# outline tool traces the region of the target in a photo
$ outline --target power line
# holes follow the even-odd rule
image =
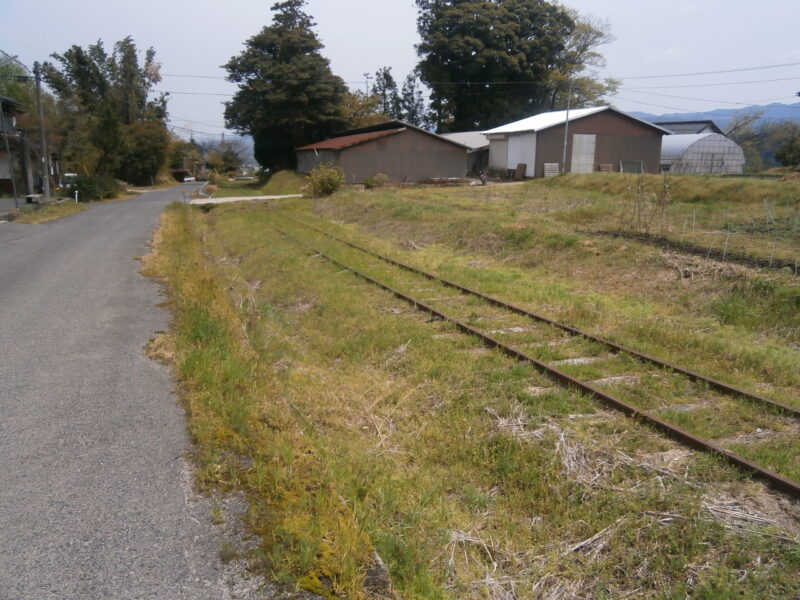
[[[761,66],[741,68],[723,70],[699,72],[685,73],[666,75],[648,75],[625,77],[618,78],[623,80],[640,79],[652,79],[697,76],[741,72],[780,68],[800,65],[800,62],[787,63]]]
[[[176,125],[172,124],[168,124],[168,127],[172,129],[177,129],[195,135],[195,134],[200,135],[215,137],[221,137],[225,133],[220,133],[197,131],[190,128],[183,127]]]
[[[155,92],[160,93],[164,93],[174,95],[193,95],[212,96],[216,96],[233,97],[234,94],[217,93],[207,92],[196,92],[176,91],[154,90]]]
[[[172,121],[173,119],[188,123],[198,124],[206,126],[214,127],[222,129],[226,129],[228,128],[216,123],[206,122],[197,121],[178,116],[171,113],[169,121]]]
[[[703,114],[712,116],[717,115],[721,117],[734,116],[729,113],[723,113],[720,111],[732,111],[736,109],[719,109],[708,111],[687,111],[687,109],[664,105],[649,103],[615,95],[618,100],[651,107],[673,110],[683,113],[689,114],[702,112]],[[762,117],[758,120],[767,121],[786,121],[795,122],[800,121],[800,118],[782,117]]]
[[[748,103],[742,102],[729,101],[703,98],[689,97],[658,93],[656,92],[650,92],[640,91],[635,88],[620,88],[620,91],[641,94],[677,99],[696,101],[718,103],[740,106],[751,106],[757,102],[762,102],[760,101],[752,101]],[[767,102],[772,102],[777,100],[767,100]],[[800,108],[800,107],[790,107],[791,108]]]
[[[627,89],[633,90],[646,89],[662,89],[685,88],[708,87],[713,87],[735,85],[739,85],[774,82],[800,80],[800,77],[790,77],[788,78],[781,78],[761,80],[757,80],[734,82],[715,83],[703,84],[669,85],[670,86],[650,86],[632,87]]]

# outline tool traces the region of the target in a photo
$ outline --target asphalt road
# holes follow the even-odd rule
[[[219,599],[231,597],[218,556],[220,542],[211,524],[207,506],[192,500],[183,457],[188,447],[184,416],[167,369],[144,356],[143,348],[156,331],[168,328],[168,313],[155,305],[163,301],[157,285],[141,276],[136,258],[143,255],[164,205],[180,195],[179,188],[148,193],[130,201],[94,205],[87,211],[44,225],[0,224],[0,599]]]

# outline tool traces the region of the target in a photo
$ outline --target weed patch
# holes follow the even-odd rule
[[[403,598],[539,597],[556,594],[592,597],[658,597],[738,594],[742,597],[787,597],[800,592],[793,550],[753,526],[755,533],[736,531],[708,517],[703,504],[707,490],[723,487],[735,496],[750,483],[711,456],[684,457],[681,469],[661,459],[679,450],[672,443],[629,420],[600,410],[593,401],[562,389],[549,390],[535,371],[495,352],[472,353],[473,341],[413,310],[278,233],[272,226],[289,222],[277,204],[221,207],[207,214],[179,205],[168,210],[155,243],[159,251],[146,268],[166,278],[175,312],[175,358],[198,451],[199,474],[205,487],[243,489],[250,502],[246,523],[263,541],[249,557],[252,566],[278,579],[330,597],[364,598],[376,550]],[[358,223],[341,231],[414,264],[580,324],[611,314],[599,330],[672,352],[691,348],[692,357],[770,381],[779,396],[797,375],[762,369],[763,348],[753,348],[751,361],[739,356],[734,337],[698,334],[693,328],[714,321],[707,313],[688,328],[675,327],[669,311],[601,290],[585,292],[585,283],[526,265],[524,254],[541,251],[558,263],[561,252],[592,256],[580,246],[545,248],[548,234],[581,237],[550,222],[512,227],[535,201],[523,185],[507,198],[436,190],[436,204],[426,197],[406,211],[396,189],[280,204],[292,215],[312,219],[308,207]],[[796,364],[779,348],[773,366]],[[408,239],[435,243],[403,250]],[[579,345],[564,352],[578,355],[592,348]],[[714,359],[707,358],[712,338],[718,343]]]

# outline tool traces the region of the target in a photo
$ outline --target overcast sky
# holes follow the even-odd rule
[[[614,103],[618,108],[656,113],[692,112],[776,102],[789,104],[800,100],[793,95],[800,91],[800,1],[794,0],[637,0],[568,0],[562,4],[609,23],[616,41],[601,48],[609,63],[600,75],[626,79]],[[85,46],[101,39],[108,45],[130,34],[141,50],[154,46],[165,77],[157,89],[170,91],[169,111],[173,125],[193,130],[197,137],[223,132],[222,103],[235,87],[222,79],[224,72],[219,66],[241,50],[245,41],[270,22],[272,0],[159,0],[116,1],[112,0],[28,0],[3,3],[0,48],[30,66],[75,44]],[[307,12],[313,16],[333,70],[353,87],[364,89],[364,73],[373,73],[384,65],[392,67],[396,79],[401,81],[416,63],[416,10],[413,0],[308,0]],[[699,76],[652,78],[659,76],[779,65],[797,63],[790,66]],[[186,75],[214,76],[220,79],[193,78]]]

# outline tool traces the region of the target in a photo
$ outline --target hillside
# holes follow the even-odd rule
[[[800,102],[792,104],[773,103],[766,105],[756,105],[742,108],[724,109],[718,109],[704,112],[682,113],[672,113],[659,115],[643,112],[633,111],[629,114],[648,121],[681,121],[704,120],[713,120],[723,131],[738,113],[751,113],[763,110],[761,121],[773,121],[800,120]]]

